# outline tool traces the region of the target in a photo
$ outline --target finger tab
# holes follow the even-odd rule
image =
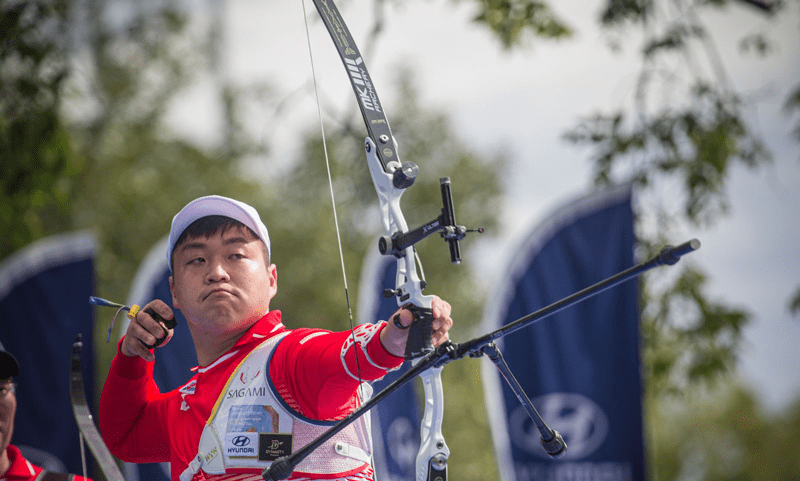
[[[157,313],[150,307],[149,307],[144,310],[144,312],[150,315],[155,321],[159,323],[163,323],[162,327],[166,326],[165,333],[167,329],[174,329],[177,325],[177,321],[173,314],[173,318],[168,320],[164,318]]]

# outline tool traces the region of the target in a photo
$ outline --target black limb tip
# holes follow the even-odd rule
[[[414,321],[410,326],[405,353],[405,359],[414,359],[428,354],[434,351],[432,336],[433,331],[432,326],[433,320],[432,309],[412,305],[408,305],[404,307],[414,314]]]
[[[81,372],[82,352],[83,343],[82,342],[82,334],[78,333],[72,346],[72,351],[70,361],[70,369],[71,373]]]

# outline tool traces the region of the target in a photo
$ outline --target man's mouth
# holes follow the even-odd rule
[[[233,295],[230,291],[223,289],[217,289],[213,290],[204,296],[203,300],[205,300],[215,295]]]

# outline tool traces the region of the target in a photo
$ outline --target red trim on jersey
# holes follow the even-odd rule
[[[4,481],[34,481],[37,475],[39,475],[44,469],[32,463],[25,458],[16,446],[9,444],[6,449],[6,453],[9,459],[10,464],[8,469],[5,473],[0,475],[0,479]],[[75,475],[74,481],[92,481],[91,478],[85,478],[79,475]]]

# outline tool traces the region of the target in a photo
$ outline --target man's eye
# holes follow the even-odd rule
[[[193,258],[195,259],[191,259],[187,264],[198,264],[204,262],[204,259],[202,258]]]

